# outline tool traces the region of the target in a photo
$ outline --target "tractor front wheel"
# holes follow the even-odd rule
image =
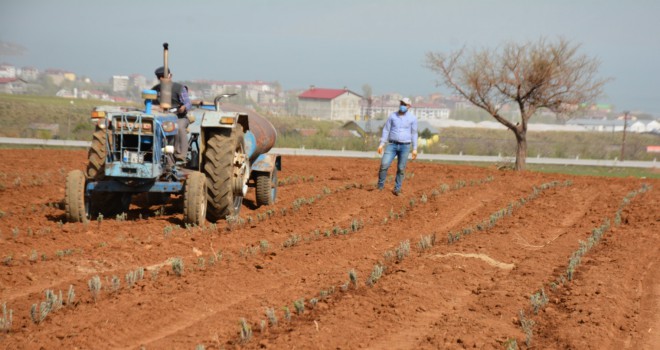
[[[194,171],[188,175],[185,183],[184,194],[184,206],[183,210],[184,216],[184,222],[190,224],[198,226],[202,226],[205,220],[206,214],[207,200],[206,195],[207,189],[206,176],[200,172]]]
[[[65,211],[67,222],[79,222],[86,223],[89,219],[89,207],[88,203],[85,203],[85,191],[86,181],[85,174],[80,170],[74,170],[69,172],[66,178],[65,197]]]

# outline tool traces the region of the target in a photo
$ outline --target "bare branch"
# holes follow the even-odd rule
[[[426,66],[441,77],[443,83],[476,106],[486,111],[496,120],[514,132],[518,141],[517,166],[525,164],[521,157],[526,157],[526,133],[528,120],[542,107],[561,115],[577,109],[580,105],[593,102],[601,95],[604,85],[609,79],[599,79],[597,75],[600,64],[598,60],[578,54],[579,45],[574,45],[562,38],[553,42],[542,38],[535,42],[520,43],[507,43],[497,50],[482,49],[466,53],[465,48],[451,54],[431,53],[427,54]],[[518,107],[521,117],[521,123],[514,124],[499,113],[505,104],[511,104]]]

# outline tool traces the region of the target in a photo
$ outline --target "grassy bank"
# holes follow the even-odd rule
[[[90,121],[90,112],[94,106],[113,104],[105,101],[72,99],[27,95],[0,95],[0,136],[11,137],[61,138],[76,140],[89,140],[93,127]],[[622,132],[528,132],[528,157],[600,159],[614,159],[620,157],[622,141]],[[377,148],[380,135],[373,135],[365,138],[353,137],[341,137],[336,132],[346,122],[334,121],[322,121],[296,117],[269,117],[279,134],[274,147],[294,148],[371,151]],[[515,157],[516,144],[512,132],[505,130],[454,128],[440,129],[440,141],[430,146],[419,147],[425,153],[478,155]],[[650,145],[660,145],[660,137],[656,135],[631,133],[626,135],[625,160],[651,161],[658,157],[658,153],[646,153],[646,147]],[[40,130],[29,127],[33,123],[55,124],[58,130],[56,135],[47,130]]]
[[[9,137],[21,137],[50,139],[54,138],[78,140],[89,140],[94,125],[90,122],[90,115],[93,107],[103,105],[117,105],[117,103],[95,100],[72,99],[46,96],[24,95],[12,95],[0,94],[0,136]],[[35,123],[54,125],[56,130],[43,128],[35,128]]]

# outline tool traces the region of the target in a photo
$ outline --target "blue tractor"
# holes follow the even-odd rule
[[[277,191],[277,171],[281,169],[281,159],[279,155],[267,153],[275,143],[276,131],[272,124],[262,116],[222,110],[220,102],[223,96],[216,97],[213,102],[195,101],[187,116],[191,121],[188,130],[188,153],[184,164],[174,162],[174,137],[177,132],[177,115],[151,103],[157,98],[154,90],[145,90],[142,97],[146,100],[144,109],[110,106],[101,106],[94,109],[91,115],[97,124],[88,153],[87,171],[73,170],[66,176],[65,211],[68,222],[86,222],[100,215],[107,217],[127,211],[132,200],[138,196],[144,204],[164,204],[173,196],[183,196],[183,222],[194,225],[201,225],[207,220],[213,222],[238,214],[249,187],[255,187],[257,206],[275,203]],[[164,44],[166,58],[168,47]]]

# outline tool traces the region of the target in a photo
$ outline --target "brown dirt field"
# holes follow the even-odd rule
[[[505,349],[508,340],[515,339],[519,348],[528,348],[519,313],[532,320],[530,349],[660,349],[660,180],[582,177],[419,162],[410,162],[402,196],[374,190],[378,160],[284,156],[276,205],[255,209],[252,188],[240,215],[251,223],[229,229],[224,221],[202,227],[184,227],[178,200],[164,207],[141,208],[132,204],[126,220],[107,218],[87,224],[63,223],[65,176],[72,169],[85,169],[86,151],[40,150],[0,150],[0,301],[13,311],[13,324],[9,332],[0,332],[0,349],[194,349],[202,343],[206,349],[241,348],[296,349],[457,349],[464,348]],[[40,324],[32,322],[30,306],[44,301],[46,289],[63,292],[64,306],[51,312]],[[607,219],[611,223],[599,242],[585,250],[569,281],[565,280],[570,257]],[[542,288],[549,300],[535,314],[529,297]],[[99,276],[103,286],[95,302],[87,284],[93,276]],[[386,268],[382,277],[370,286],[365,282],[379,262]],[[143,266],[145,277],[129,287],[125,276]],[[239,319],[244,318],[251,327],[251,340],[241,340]],[[175,275],[169,258],[181,257],[185,265],[182,276]],[[436,235],[435,245],[424,249],[419,246],[422,237]],[[273,308],[278,324],[268,325],[266,308]],[[304,312],[297,314],[293,302],[303,298]],[[69,285],[75,289],[75,300],[67,304]],[[351,268],[357,273],[356,286],[348,282]],[[464,233],[450,245],[449,233]],[[295,233],[300,239],[295,245],[286,247]],[[119,288],[112,289],[112,276],[119,278]],[[362,221],[363,226],[351,229],[352,220]],[[290,320],[285,319],[284,305],[290,309]],[[405,256],[405,240],[411,245]],[[221,250],[221,259],[211,258]]]

